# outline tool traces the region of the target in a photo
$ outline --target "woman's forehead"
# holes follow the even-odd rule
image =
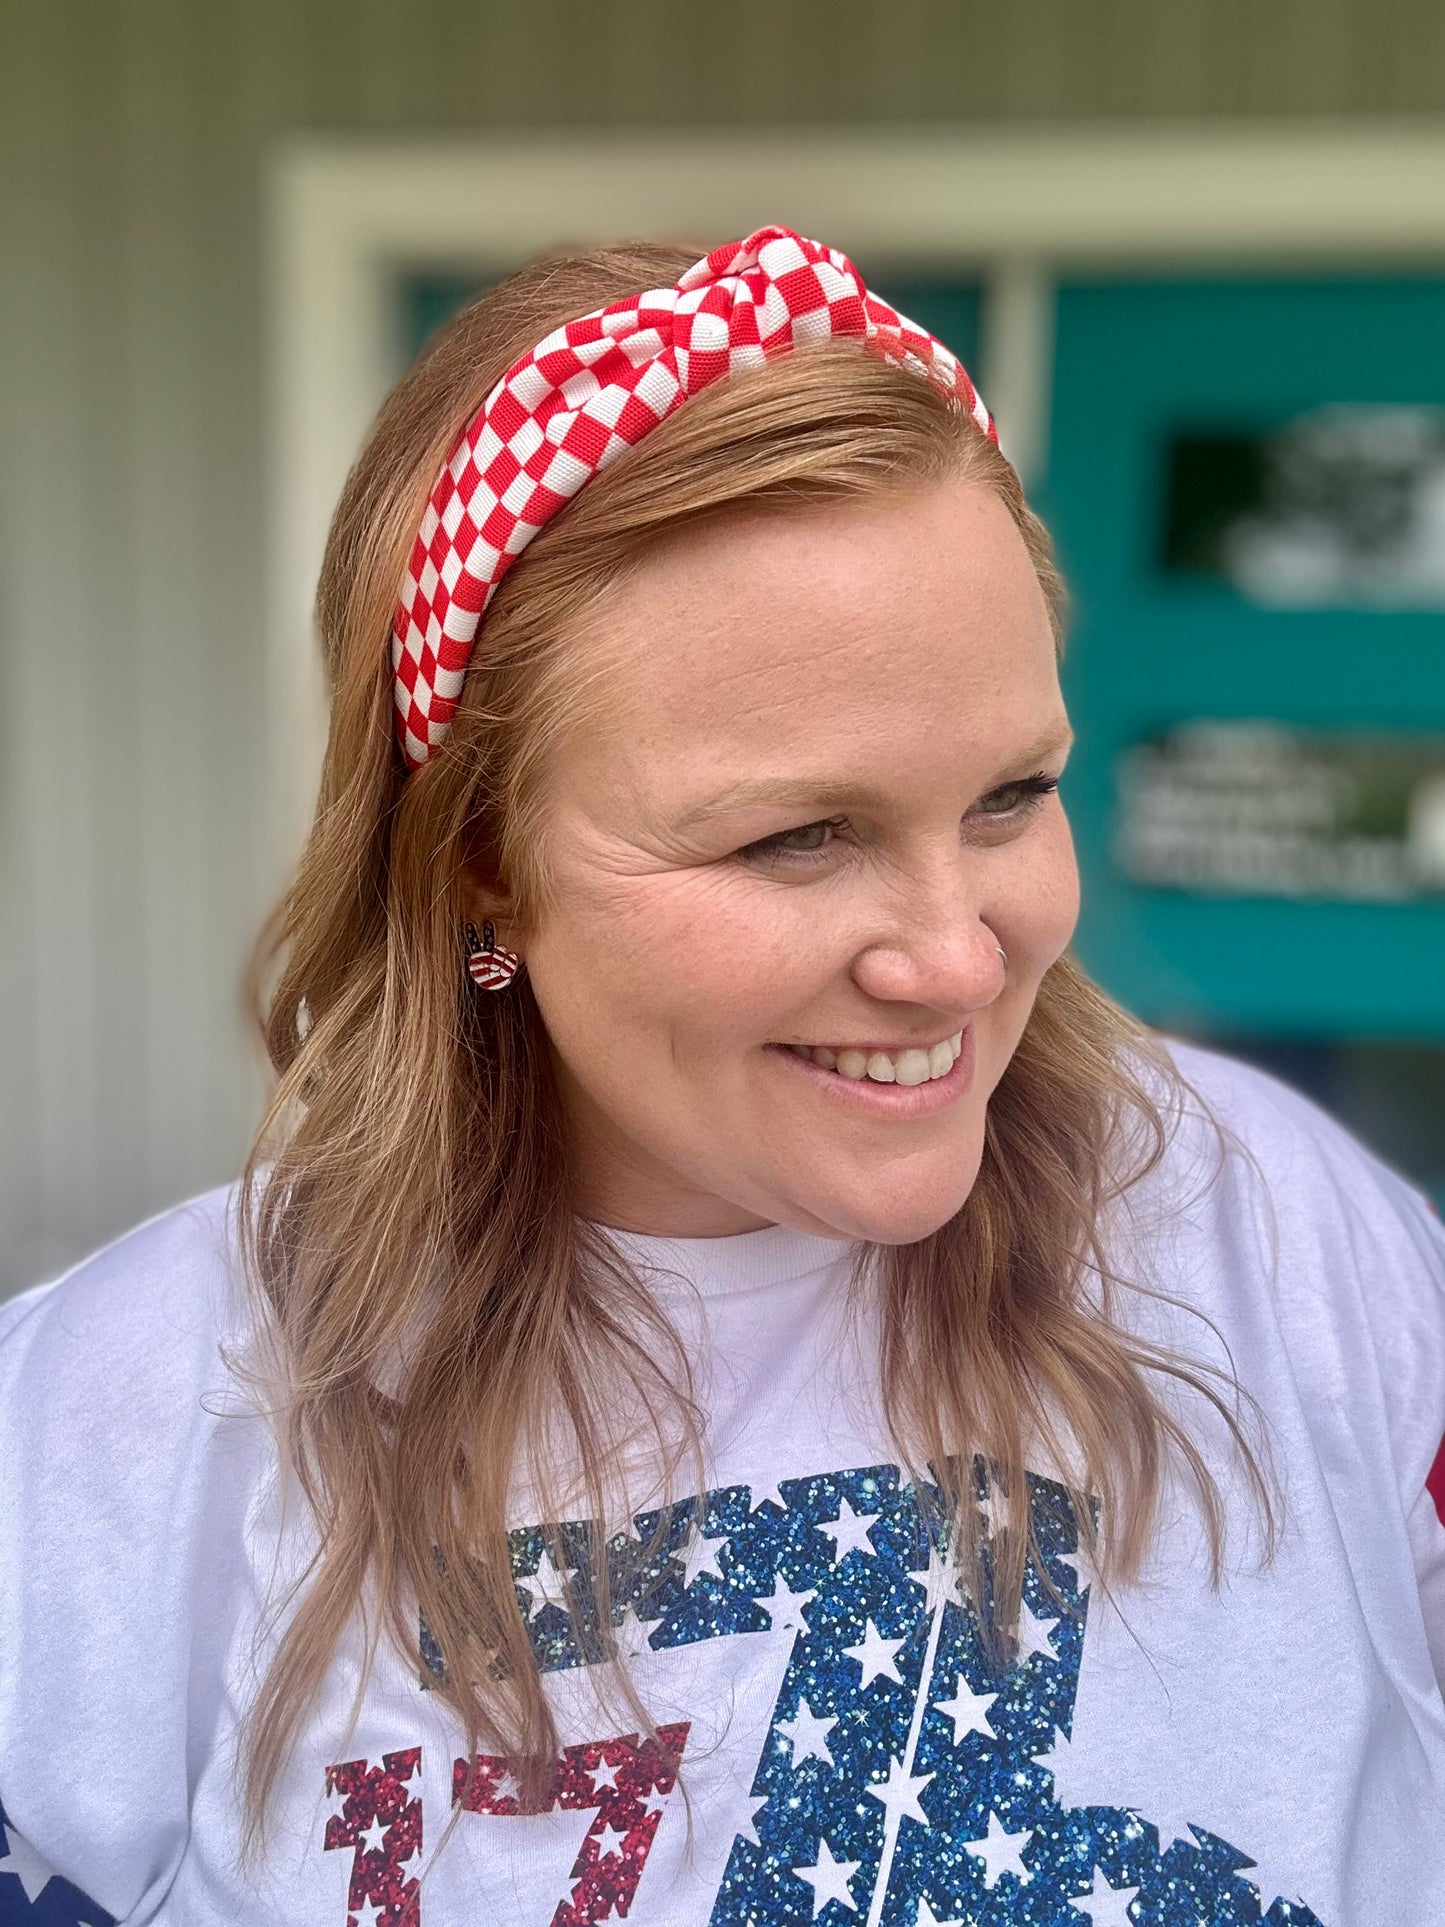
[[[866,738],[881,731],[931,731],[972,717],[975,735],[1047,726],[1046,710],[1060,708],[1049,611],[1021,536],[1006,507],[982,484],[951,480],[772,516],[755,515],[680,535],[641,564],[609,599],[579,647],[606,662],[591,664],[588,727],[573,738],[577,754],[611,755],[642,747],[710,761],[767,744],[801,751],[808,740]]]

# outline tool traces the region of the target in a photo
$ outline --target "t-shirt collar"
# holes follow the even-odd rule
[[[684,1238],[657,1236],[601,1227],[626,1259],[641,1272],[678,1272],[705,1295],[779,1285],[851,1259],[854,1243],[846,1238],[821,1236],[777,1223],[747,1232],[712,1238]]]

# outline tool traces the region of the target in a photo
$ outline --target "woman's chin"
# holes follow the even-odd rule
[[[946,1182],[913,1186],[901,1183],[883,1193],[876,1182],[854,1195],[798,1200],[798,1211],[788,1219],[824,1235],[885,1245],[910,1245],[930,1236],[957,1215],[966,1202],[976,1178],[979,1159],[973,1159],[963,1183],[956,1165],[948,1172]]]

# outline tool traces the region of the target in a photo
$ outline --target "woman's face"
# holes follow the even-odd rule
[[[779,1223],[830,1236],[898,1243],[925,1237],[959,1210],[977,1177],[988,1101],[1021,1036],[1043,974],[1063,952],[1077,919],[1077,869],[1055,782],[1070,739],[1046,606],[1018,529],[986,485],[952,480],[800,512],[721,523],[670,541],[613,595],[582,641],[589,665],[607,664],[601,714],[557,749],[550,823],[558,899],[520,945],[551,1041],[582,1182],[582,1215],[619,1229],[711,1237]]]

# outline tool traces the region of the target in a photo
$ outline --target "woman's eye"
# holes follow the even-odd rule
[[[743,860],[751,862],[785,861],[808,858],[824,852],[829,846],[827,838],[830,832],[836,834],[847,828],[847,820],[844,816],[818,821],[762,839],[741,849],[738,854]]]
[[[754,864],[802,864],[828,855],[843,832],[850,828],[847,816],[820,820],[778,833],[743,847],[736,853],[740,860]],[[1040,772],[998,787],[984,795],[968,814],[972,819],[1022,821],[1050,794],[1058,788],[1059,779]]]
[[[1031,809],[1058,788],[1059,778],[1047,776],[1040,772],[1000,787],[986,794],[975,807],[978,813],[986,817],[1009,815],[1017,811]]]

